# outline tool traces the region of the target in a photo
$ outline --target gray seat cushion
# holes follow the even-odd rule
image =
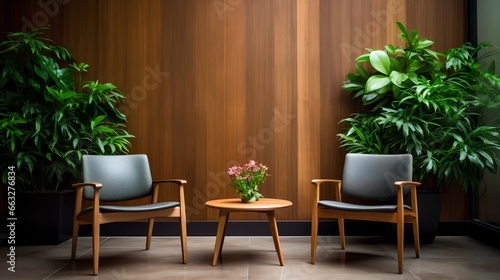
[[[334,201],[328,200],[320,200],[317,205],[321,206],[341,210],[351,211],[368,212],[396,212],[397,205],[366,205],[354,204],[343,202]],[[411,207],[407,205],[403,206],[410,211]]]
[[[179,202],[161,202],[159,203],[149,204],[145,205],[131,206],[125,206],[105,205],[101,205],[100,208],[100,212],[138,212],[153,211],[166,209],[173,208],[181,205],[180,204]],[[88,207],[81,212],[88,212],[92,210],[92,207]]]

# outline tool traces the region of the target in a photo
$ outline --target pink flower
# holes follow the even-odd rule
[[[246,181],[255,180],[258,182],[263,183],[262,177],[264,178],[270,175],[265,172],[268,170],[268,166],[261,164],[263,163],[258,163],[254,160],[250,160],[242,166],[233,166],[228,169],[228,175],[232,177],[234,181],[235,180],[248,180]]]
[[[240,168],[238,166],[234,166],[230,168],[229,167],[228,174],[231,176],[238,176],[240,172]]]
[[[268,167],[260,163],[257,164],[254,160],[250,160],[242,166],[233,166],[228,169],[228,174],[231,179],[231,184],[235,189],[237,193],[239,193],[243,201],[243,197],[247,198],[252,197],[257,198],[264,197],[258,191],[259,185],[265,182],[266,178],[270,175],[267,173]]]

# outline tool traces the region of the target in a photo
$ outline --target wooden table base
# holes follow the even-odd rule
[[[276,199],[261,199],[257,202],[251,203],[243,203],[237,199],[223,199],[219,200],[207,201],[206,206],[219,209],[219,218],[216,239],[212,265],[216,266],[217,262],[222,250],[225,236],[227,223],[229,218],[230,212],[259,212],[266,213],[268,218],[269,224],[278,258],[281,266],[285,265],[284,264],[279,237],[278,229],[276,220],[275,209],[287,207],[292,205],[291,201]]]

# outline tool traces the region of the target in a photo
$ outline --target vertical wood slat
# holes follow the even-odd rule
[[[236,121],[235,125],[244,127],[242,137],[237,142],[238,148],[234,160],[241,164],[250,159],[262,162],[270,167],[270,173],[274,175],[258,190],[265,196],[275,197],[275,177],[280,175],[273,172],[275,164],[272,156],[275,149],[274,140],[274,133],[269,126],[273,118],[274,98],[276,93],[274,73],[275,61],[274,32],[275,28],[273,19],[275,14],[272,1],[244,1],[239,2],[227,1],[229,5],[233,4],[231,13],[241,9],[244,13],[245,30],[244,28],[245,52],[244,56],[245,74],[239,82],[244,84],[245,95],[243,96],[244,100],[238,99],[237,109],[245,111],[244,118]],[[235,213],[234,218],[252,219],[263,218],[258,213]],[[241,18],[235,18],[237,24]],[[235,195],[233,190],[231,196]],[[232,152],[228,149],[228,154]]]
[[[224,183],[219,184],[220,190],[218,198],[234,197],[235,193],[229,183],[226,171],[231,166],[244,163],[249,149],[246,125],[247,119],[250,115],[247,111],[246,98],[247,94],[246,79],[249,62],[247,58],[248,54],[247,15],[246,8],[250,3],[245,1],[233,2],[223,1],[225,5],[224,13],[219,14],[219,19],[224,25],[224,70],[223,74],[224,86],[224,114],[220,120],[213,120],[216,122],[221,121],[221,127],[223,130],[219,132],[224,136],[224,141],[221,154],[213,156],[219,160],[219,168],[215,170],[220,177],[225,176]],[[217,212],[210,208],[211,214],[210,219],[215,219],[217,216]],[[214,140],[211,145],[218,145]]]
[[[340,89],[345,79],[346,69],[352,68],[352,62],[358,53],[352,41],[351,18],[351,0],[344,0],[340,1],[320,1],[320,50],[321,56],[320,67],[320,104],[320,155],[319,178],[341,178],[343,163],[343,153],[338,144],[336,135],[341,132],[341,127],[338,123],[340,119],[348,117],[352,110],[351,106],[345,106],[352,102],[352,97]],[[323,188],[322,193],[323,197],[334,197],[329,188]],[[310,182],[308,188],[312,188]]]
[[[319,97],[320,91],[319,84],[320,52],[319,44],[320,40],[319,35],[319,1],[297,0],[297,7],[297,86],[298,90],[297,95],[297,128],[298,132],[297,153],[297,162],[298,174],[297,178],[298,190],[298,195],[301,199],[301,204],[297,206],[299,212],[297,216],[300,219],[309,219],[311,208],[312,187],[310,182],[312,178],[319,176],[320,141],[318,137],[320,133],[319,129],[320,117],[319,105],[320,101]]]
[[[204,202],[208,200],[226,196],[222,193],[227,189],[225,167],[225,153],[224,149],[226,141],[226,101],[225,103],[227,93],[224,80],[225,70],[225,22],[213,7],[212,2],[198,1],[195,12],[201,15],[202,22],[197,20],[196,26],[198,43],[206,48],[196,48],[197,52],[203,52],[203,60],[195,59],[198,71],[196,77],[202,81],[203,87],[199,87],[197,80],[196,96],[197,102],[203,100],[203,110],[197,107],[197,133],[201,136],[198,140],[196,156],[197,173],[204,176],[196,176],[204,180],[197,179],[192,188],[196,190],[197,198],[205,195],[206,199],[197,199],[193,206],[202,211],[208,211],[203,218],[208,219],[217,219],[217,213],[205,208]],[[198,186],[204,186],[201,190]],[[198,164],[201,159],[202,163]]]
[[[297,145],[297,65],[297,23],[296,21],[297,9],[296,1],[280,0],[274,2],[274,24],[275,32],[274,37],[275,47],[274,51],[275,55],[274,70],[276,93],[274,99],[274,116],[270,124],[270,128],[273,132],[275,141],[274,166],[274,174],[271,178],[274,182],[275,192],[272,194],[277,197],[290,200],[297,206],[284,209],[277,212],[278,216],[283,219],[289,219],[297,216],[301,203],[298,203],[298,192],[293,190],[299,189],[295,174],[298,174],[298,157],[294,150]]]
[[[424,37],[433,38],[439,51],[465,42],[465,0],[405,0],[311,0],[204,0],[188,1],[136,0],[122,1],[74,0],[60,6],[59,11],[47,17],[53,28],[50,36],[70,49],[77,59],[92,64],[87,78],[116,84],[127,96],[128,128],[135,136],[131,153],[145,153],[149,155],[154,176],[158,178],[182,177],[187,179],[186,198],[190,220],[216,220],[216,213],[206,209],[203,204],[207,199],[235,196],[234,191],[229,186],[226,171],[229,166],[254,158],[270,166],[271,176],[261,190],[265,196],[291,199],[295,206],[277,212],[277,219],[304,220],[310,219],[310,180],[314,177],[340,177],[344,152],[338,145],[339,120],[360,109],[358,102],[341,89],[346,73],[354,70],[354,58],[365,52],[364,47],[380,48],[389,43],[398,44],[396,21],[401,21],[410,29],[417,29]],[[37,1],[5,1],[4,19],[0,23],[2,31],[19,30],[23,25],[23,17],[31,21],[34,14],[44,12]],[[463,211],[445,206],[445,219],[461,219]],[[263,219],[259,216],[241,214],[234,219]],[[162,199],[173,193],[166,191],[161,194]]]

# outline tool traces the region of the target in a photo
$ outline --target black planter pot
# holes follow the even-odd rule
[[[16,193],[16,218],[15,237],[16,245],[56,245],[71,238],[73,218],[75,191],[60,191],[62,192],[44,193]]]
[[[432,244],[438,232],[440,220],[442,203],[442,192],[437,192],[419,191],[417,194],[418,205],[419,209],[419,228],[420,244]],[[405,243],[413,243],[413,233],[411,224],[405,224]]]
[[[419,211],[419,235],[421,244],[432,244],[438,233],[441,213],[442,199],[442,193],[439,192],[418,191],[417,196]],[[411,224],[405,224],[405,243],[413,244],[414,240],[413,232]],[[396,226],[393,224],[393,239],[395,243],[397,239]]]
[[[439,227],[441,213],[442,201],[442,192],[419,192],[417,196],[419,208],[419,220],[420,242],[423,244],[431,244],[434,240],[437,235]],[[411,237],[413,240],[413,233]]]

